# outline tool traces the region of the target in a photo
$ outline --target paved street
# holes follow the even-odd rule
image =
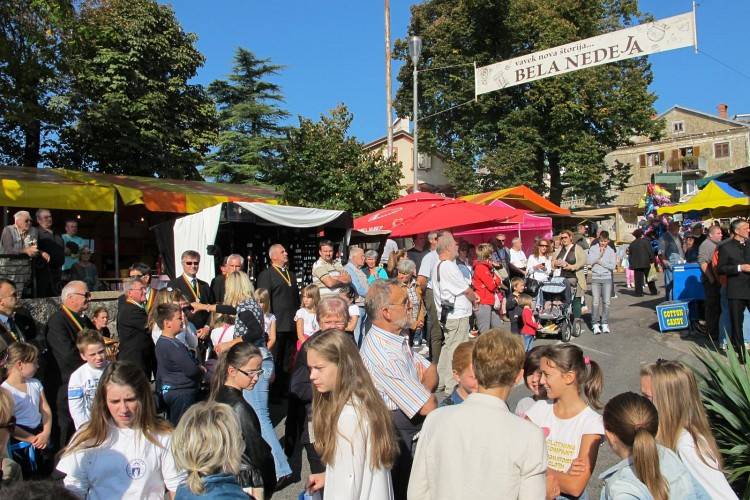
[[[677,334],[659,334],[654,306],[663,300],[662,280],[660,275],[659,297],[654,297],[647,295],[642,298],[635,298],[630,290],[624,289],[624,274],[617,274],[616,279],[618,298],[613,300],[610,315],[610,325],[614,334],[593,336],[589,329],[585,329],[583,334],[572,342],[580,346],[590,358],[601,365],[605,373],[604,401],[622,392],[629,391],[639,391],[639,369],[641,364],[654,361],[659,358],[679,360],[694,365],[696,361],[690,350],[698,345],[693,341],[681,339]],[[598,498],[600,489],[600,481],[596,478],[600,472],[619,461],[606,443],[600,451],[594,476],[589,484],[588,492],[591,498]],[[287,500],[296,499],[303,487],[303,483],[297,483],[276,494],[274,498]],[[509,402],[512,409],[518,399],[526,395],[527,391],[523,386],[513,391]],[[555,343],[559,340],[551,339],[538,340],[538,344]],[[277,433],[283,433],[283,421],[277,427]],[[303,478],[309,473],[304,471]],[[590,305],[590,296],[586,303]]]

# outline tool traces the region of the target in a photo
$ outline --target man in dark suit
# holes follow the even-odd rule
[[[85,281],[71,281],[63,288],[60,300],[62,305],[60,309],[51,315],[47,323],[46,336],[46,342],[50,352],[49,365],[45,383],[45,391],[53,413],[53,420],[52,441],[58,450],[66,445],[74,430],[68,407],[67,387],[70,376],[83,362],[76,345],[77,337],[81,330],[93,327],[89,319],[82,314],[89,306],[90,296]]]
[[[38,248],[41,256],[35,260],[37,287],[37,296],[42,297],[57,296],[61,279],[62,268],[65,260],[65,244],[60,234],[54,234],[52,229],[53,221],[51,213],[48,209],[40,209],[35,213],[38,225]]]
[[[294,316],[299,306],[299,293],[296,276],[288,267],[288,253],[280,243],[270,246],[269,254],[272,266],[258,274],[257,287],[268,290],[271,301],[271,312],[276,316],[276,342],[272,349],[275,365],[276,380],[274,384],[274,392],[279,395],[288,385],[288,378],[291,371],[291,361],[296,349],[296,328]]]
[[[225,260],[221,270],[221,274],[216,275],[211,282],[211,288],[216,303],[223,303],[224,301],[226,275],[235,271],[243,271],[244,259],[240,254],[230,254]]]
[[[129,361],[141,367],[149,378],[154,368],[154,346],[147,327],[148,319],[144,304],[146,288],[139,278],[129,278],[124,284],[125,295],[126,299],[118,308],[117,325],[119,344],[118,360]]]
[[[629,265],[630,269],[634,270],[635,286],[635,296],[639,297],[643,297],[643,286],[652,263],[654,259],[654,253],[649,240],[643,237],[644,233],[641,229],[637,229],[632,233],[635,239],[628,247],[629,261]],[[649,290],[652,295],[657,295],[657,290],[655,281],[647,281]]]
[[[750,235],[750,224],[746,221],[737,218],[731,224],[732,239],[720,245],[718,249],[719,255],[717,269],[720,274],[727,275],[727,296],[729,304],[729,313],[732,327],[731,332],[731,342],[741,361],[743,364],[747,355],[743,339],[743,318],[745,310],[750,308],[750,243],[748,239]]]
[[[28,314],[24,314],[18,307],[18,295],[15,284],[12,280],[5,278],[0,278],[0,336],[8,346],[17,341],[33,343],[38,344],[36,337],[36,328],[32,318]],[[43,345],[36,345],[42,351]]]
[[[187,250],[181,254],[181,262],[183,273],[169,283],[169,287],[179,289],[189,303],[197,302],[205,304],[216,304],[215,297],[208,283],[197,278],[200,262],[200,256],[198,252],[191,250]],[[196,334],[200,342],[198,348],[198,358],[203,360],[207,347],[207,342],[210,332],[210,327],[209,323],[210,315],[209,311],[198,311],[187,314],[187,319],[196,327]]]

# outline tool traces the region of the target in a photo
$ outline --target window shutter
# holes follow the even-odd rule
[[[698,157],[700,153],[700,147],[698,146],[694,146],[693,149],[693,156]]]
[[[643,167],[646,165],[646,156],[645,154],[641,154],[640,156],[639,154],[639,164],[642,168]]]
[[[660,151],[659,154],[659,163],[660,165],[664,163],[665,157],[665,155],[663,151]]]

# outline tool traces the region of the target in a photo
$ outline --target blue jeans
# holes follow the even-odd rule
[[[592,281],[591,283],[592,303],[592,324],[608,324],[610,302],[613,286],[613,281]]]
[[[525,351],[528,352],[532,349],[534,340],[535,340],[535,336],[531,335],[522,335]]]
[[[354,339],[357,346],[360,348],[366,332],[367,324],[367,317],[366,310],[364,306],[358,306],[359,312],[358,320],[355,326],[354,331]]]
[[[163,399],[168,408],[167,413],[171,424],[175,427],[177,426],[180,419],[187,409],[197,401],[198,391],[197,389],[174,389],[162,394]]]
[[[252,390],[243,390],[243,396],[257,414],[261,428],[261,435],[271,448],[274,461],[277,479],[283,477],[292,473],[286,455],[276,434],[271,420],[268,406],[269,390],[269,385],[274,372],[274,362],[272,357],[266,349],[260,349],[264,357],[262,362],[263,374],[258,380]]]
[[[720,303],[721,311],[719,323],[719,345],[722,346],[727,344],[730,337],[732,328],[729,310],[729,304],[726,292],[726,287],[722,287],[720,291]],[[750,312],[746,309],[744,313],[743,328],[743,337],[745,343],[750,343]]]

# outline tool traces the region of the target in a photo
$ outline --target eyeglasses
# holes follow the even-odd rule
[[[539,246],[540,248],[544,248],[548,247],[548,244],[540,244]]]
[[[198,266],[200,262],[198,261],[186,261],[182,264],[189,266]]]
[[[73,295],[77,295],[85,297],[86,299],[90,299],[91,298],[91,294],[88,292],[85,293],[75,292],[70,293]]]
[[[7,423],[0,425],[0,429],[7,429],[11,433],[13,432],[16,426],[16,418],[15,416],[11,416]]]
[[[263,368],[256,370],[245,371],[237,367],[234,367],[235,369],[249,378],[253,378],[257,376],[261,376],[265,373]]]

